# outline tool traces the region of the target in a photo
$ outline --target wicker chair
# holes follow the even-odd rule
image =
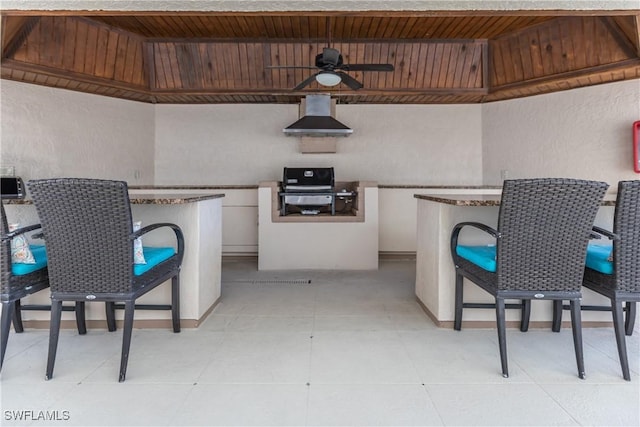
[[[21,313],[22,310],[37,310],[48,311],[52,309],[50,305],[21,304],[21,299],[49,287],[49,282],[45,246],[39,245],[31,247],[37,262],[33,265],[25,264],[15,267],[12,262],[11,249],[11,240],[17,236],[40,229],[40,224],[29,225],[10,232],[4,206],[1,206],[2,225],[0,267],[1,276],[0,289],[0,300],[2,304],[2,316],[0,322],[1,333],[0,370],[3,364],[7,346],[11,322],[13,322],[15,333],[22,333],[24,329]],[[86,334],[84,302],[80,302],[72,306],[64,306],[63,311],[75,311],[77,327],[80,334]]]
[[[497,230],[480,223],[468,222],[457,224],[452,231],[451,248],[456,274],[455,311],[454,330],[461,330],[463,308],[473,308],[477,305],[463,302],[463,276],[494,296],[502,371],[504,377],[508,377],[508,369],[506,345],[505,300],[510,299],[527,300],[550,299],[570,300],[574,345],[579,377],[584,379],[584,370],[580,310],[581,289],[586,249],[592,225],[608,185],[602,182],[555,178],[539,179],[505,180],[503,189]],[[475,227],[495,237],[496,246],[468,246],[458,245],[459,233],[466,227]]]
[[[583,286],[610,299],[610,306],[582,306],[582,310],[612,310],[613,322],[619,356],[624,379],[630,382],[630,373],[624,334],[632,336],[636,314],[636,304],[640,299],[640,180],[619,182],[612,232],[599,227],[594,227],[593,231],[612,240],[612,248],[601,245],[588,245],[587,256]],[[563,305],[561,301],[554,301],[553,331],[560,331]],[[626,312],[626,320],[623,320],[623,312]]]
[[[141,308],[171,309],[173,332],[180,332],[179,297],[179,276],[184,250],[184,238],[181,230],[176,224],[164,223],[152,224],[134,232],[128,190],[126,182],[88,179],[63,178],[30,181],[28,185],[38,212],[47,246],[52,304],[49,349],[46,379],[52,378],[60,325],[60,308],[63,301],[106,301],[109,330],[115,330],[114,306],[115,302],[124,303],[124,318],[122,350],[119,381],[125,381],[134,318],[135,300],[171,278],[171,305],[147,305]],[[144,248],[147,265],[134,265],[134,239],[162,227],[171,229],[175,234],[176,248]]]

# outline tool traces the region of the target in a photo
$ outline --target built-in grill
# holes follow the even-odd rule
[[[289,211],[288,206],[296,206],[301,214],[317,214],[324,210],[329,209],[332,215],[335,215],[335,200],[336,194],[334,188],[335,184],[334,171],[333,167],[325,168],[291,168],[285,167],[283,172],[282,191],[279,193],[281,198],[281,214],[286,216]]]

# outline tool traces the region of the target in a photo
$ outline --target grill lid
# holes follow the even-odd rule
[[[334,186],[334,171],[333,167],[325,168],[292,168],[284,167],[282,186],[284,191],[331,191]]]

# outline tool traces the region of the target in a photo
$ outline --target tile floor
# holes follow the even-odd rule
[[[510,379],[501,378],[495,329],[470,329],[459,332],[435,327],[416,303],[413,290],[416,264],[409,260],[382,261],[377,272],[259,272],[253,259],[223,262],[223,297],[213,314],[199,329],[174,334],[167,330],[135,330],[126,383],[117,383],[121,334],[96,329],[81,337],[72,330],[62,331],[54,379],[44,382],[48,333],[39,329],[11,335],[1,379],[1,425],[107,426],[258,425],[271,426],[400,425],[640,425],[640,332],[628,339],[633,381],[625,382],[621,376],[612,328],[584,329],[584,340],[587,380],[577,378],[570,329],[557,334],[544,330],[532,330],[525,334],[513,329],[508,332]],[[49,415],[59,420],[42,420]]]

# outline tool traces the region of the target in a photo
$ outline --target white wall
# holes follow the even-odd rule
[[[337,154],[299,154],[298,138],[284,136],[282,129],[297,119],[298,105],[160,105],[156,106],[156,158],[155,181],[157,185],[180,184],[245,184],[254,185],[261,181],[281,179],[283,166],[334,166],[337,180],[367,180],[387,184],[478,184],[482,182],[481,105],[337,105],[336,118],[355,130],[353,136],[338,139]]]
[[[198,0],[81,0],[3,0],[3,9],[86,10],[128,10],[147,11],[152,10],[165,11],[169,10],[186,11],[269,11],[332,10],[342,11],[361,10],[421,10],[425,11],[450,10],[518,10],[529,9],[533,10],[584,9],[609,10],[638,8],[638,0],[466,0],[393,0],[322,0],[285,0],[275,1],[253,0],[232,0],[222,1]]]
[[[154,180],[154,110],[152,105],[17,82],[1,79],[0,86],[1,100],[0,163],[4,166],[14,166],[16,174],[26,179],[61,177],[87,177],[126,180],[133,184],[152,184]]]
[[[614,188],[619,180],[640,178],[633,170],[632,139],[632,123],[640,119],[640,80],[631,80],[506,101],[484,104],[482,111],[483,172],[485,184],[500,184],[501,170],[508,170],[508,178],[544,177],[571,177],[606,181]]]

